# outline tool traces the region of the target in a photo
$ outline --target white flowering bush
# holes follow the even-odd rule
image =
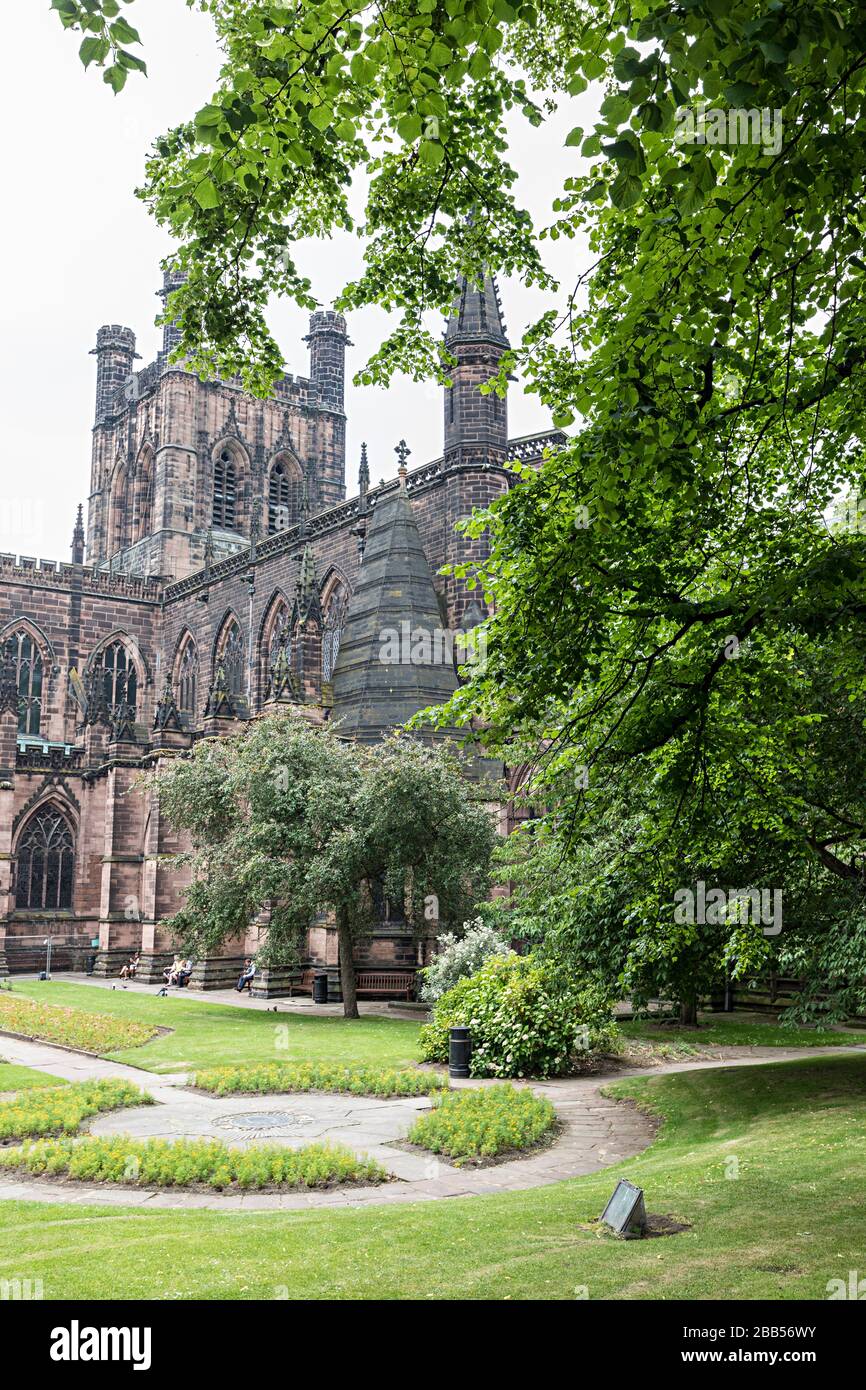
[[[610,1001],[600,985],[564,985],[548,965],[533,955],[522,957],[513,954],[491,957],[474,975],[460,980],[436,1002],[431,1022],[421,1029],[422,1058],[434,1062],[448,1062],[449,1029],[460,1024],[470,1028],[472,1046],[470,1068],[473,1077],[542,1077],[567,1074],[594,1054],[614,1048],[617,1030],[612,1017]]]
[[[478,917],[464,925],[464,934],[446,933],[439,937],[437,954],[431,964],[419,973],[422,977],[420,1000],[434,1003],[460,980],[475,974],[488,959],[495,956],[506,956],[512,953],[497,930],[486,924]]]

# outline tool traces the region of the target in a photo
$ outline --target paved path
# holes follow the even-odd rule
[[[184,1074],[158,1077],[133,1067],[33,1042],[1,1037],[0,1053],[5,1059],[74,1081],[116,1077],[132,1081],[151,1093],[158,1105],[102,1115],[89,1123],[92,1134],[129,1134],[139,1137],[217,1137],[236,1147],[265,1142],[297,1147],[316,1139],[332,1139],[379,1160],[397,1180],[387,1185],[312,1193],[227,1195],[147,1190],[129,1186],[0,1179],[0,1199],[28,1199],[59,1203],[123,1205],[149,1209],[282,1210],[377,1205],[528,1189],[599,1171],[640,1153],[653,1140],[654,1123],[632,1106],[603,1097],[600,1087],[622,1077],[758,1065],[813,1056],[849,1054],[852,1048],[789,1049],[761,1048],[748,1058],[667,1063],[653,1068],[615,1069],[606,1076],[579,1077],[532,1083],[533,1090],[552,1099],[562,1127],[556,1143],[529,1156],[480,1169],[458,1169],[437,1158],[398,1147],[416,1115],[430,1105],[427,1097],[380,1100],[371,1098],[315,1094],[215,1097],[188,1090]]]

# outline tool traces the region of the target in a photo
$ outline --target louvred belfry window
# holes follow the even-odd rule
[[[237,523],[237,476],[235,462],[229,450],[223,449],[214,462],[214,482],[212,519],[213,525],[221,529],[234,530]]]

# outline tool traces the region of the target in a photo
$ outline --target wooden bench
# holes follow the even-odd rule
[[[289,982],[289,996],[290,998],[297,994],[308,994],[312,995],[313,985],[313,976],[315,972],[311,969],[305,969],[292,976]]]
[[[379,972],[360,970],[357,979],[357,994],[376,997],[399,998],[410,999],[414,993],[415,981],[414,974],[410,972]]]
[[[415,978],[412,972],[383,972],[360,970],[357,976],[357,991],[359,996],[412,999],[415,987]],[[299,994],[311,995],[313,990],[313,978],[322,968],[309,968],[296,973],[289,982],[289,997]]]

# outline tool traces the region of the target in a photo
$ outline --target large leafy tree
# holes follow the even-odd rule
[[[641,838],[651,865],[634,928],[649,953],[678,954],[669,893],[704,865],[735,882],[797,863],[847,900],[862,891],[866,822],[859,757],[864,719],[864,547],[858,503],[842,529],[827,522],[839,491],[864,495],[864,218],[866,11],[854,0],[524,0],[423,0],[371,3],[207,0],[226,59],[220,87],[206,107],[156,144],[142,196],[178,238],[188,281],[169,306],[184,330],[181,351],[202,369],[243,373],[249,385],[265,390],[280,364],[264,315],[271,291],[312,301],[292,255],[295,240],[351,225],[350,188],[365,184],[365,272],[343,292],[343,309],[374,302],[396,312],[395,326],[362,375],[383,382],[393,370],[448,371],[422,315],[447,304],[456,274],[492,267],[549,287],[538,238],[589,235],[594,261],[501,365],[517,370],[574,437],[472,526],[491,529],[492,553],[480,578],[497,605],[487,636],[487,666],[460,690],[446,718],[483,717],[493,748],[544,740],[544,777],[558,779],[572,763],[589,770],[560,795],[565,850],[596,828],[611,797],[644,806]],[[553,221],[540,233],[515,198],[505,121],[522,117],[535,127],[543,161],[547,110],[595,81],[606,87],[599,120],[590,133],[574,129],[566,142],[592,161],[552,191]],[[98,26],[114,0],[59,0],[65,23]],[[844,955],[849,971],[866,965],[866,943],[858,927]],[[681,113],[701,104],[709,109],[689,130]]]
[[[403,911],[410,932],[433,918],[459,924],[485,891],[494,835],[491,816],[448,749],[431,749],[405,736],[371,747],[350,743],[289,713],[255,720],[242,735],[199,742],[188,757],[176,758],[151,779],[164,813],[189,839],[191,848],[178,858],[190,867],[191,879],[184,905],[170,923],[189,951],[204,955],[243,935],[257,919],[265,932],[260,961],[285,965],[302,954],[306,930],[314,921],[330,914],[336,922],[345,1015],[357,1018],[354,948],[371,926],[382,895]]]

